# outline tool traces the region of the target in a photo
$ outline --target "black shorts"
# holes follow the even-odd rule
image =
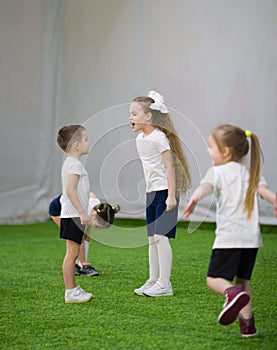
[[[73,241],[79,244],[81,244],[84,233],[86,226],[81,224],[80,217],[76,217],[74,218],[61,218],[60,231],[60,238]]]
[[[229,281],[233,281],[234,277],[236,277],[245,280],[250,280],[254,266],[258,250],[258,248],[232,248],[230,249],[213,249],[209,264],[207,276],[215,278],[223,278]]]

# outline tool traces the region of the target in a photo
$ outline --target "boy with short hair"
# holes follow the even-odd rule
[[[75,275],[75,259],[79,256],[80,248],[86,226],[90,224],[90,217],[87,211],[89,198],[90,188],[88,173],[80,160],[82,156],[89,153],[89,145],[87,131],[82,125],[69,125],[60,129],[58,133],[57,141],[61,149],[65,152],[67,156],[63,164],[61,172],[62,188],[63,195],[61,202],[62,207],[61,211],[60,234],[60,238],[66,239],[66,254],[62,265],[65,288],[65,303],[74,303],[88,302],[92,297],[92,293],[86,293],[80,286],[76,286]]]

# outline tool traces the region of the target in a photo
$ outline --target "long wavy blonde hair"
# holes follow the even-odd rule
[[[182,148],[181,143],[174,126],[169,113],[162,113],[158,110],[153,110],[148,107],[155,102],[152,98],[145,96],[140,97],[136,97],[132,102],[137,102],[141,104],[145,113],[152,113],[151,124],[161,130],[166,136],[168,138],[171,149],[173,156],[174,165],[176,181],[176,195],[186,194],[191,185],[191,177],[189,168],[187,160],[184,152]]]
[[[214,129],[211,134],[214,138],[219,150],[221,150],[225,147],[229,147],[231,154],[231,160],[236,162],[240,162],[244,156],[246,156],[249,150],[249,142],[246,135],[246,132],[240,128],[236,126],[228,124],[223,124]],[[255,134],[251,133],[250,139],[251,139],[250,165],[249,174],[249,182],[247,191],[246,196],[244,202],[244,210],[247,211],[247,216],[250,220],[254,206],[254,197],[257,190],[258,185],[260,177],[260,172],[262,157],[262,153],[259,142],[258,138]]]

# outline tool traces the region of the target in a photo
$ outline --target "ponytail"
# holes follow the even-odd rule
[[[231,160],[237,162],[241,162],[244,156],[248,155],[249,150],[249,146],[251,146],[250,156],[250,160],[249,179],[248,186],[244,203],[244,209],[247,213],[247,218],[250,220],[254,206],[254,200],[257,189],[259,182],[261,163],[262,157],[262,153],[259,142],[258,137],[249,130],[244,130],[236,126],[229,124],[224,124],[219,126],[212,131],[212,135],[221,151],[224,147],[228,147],[231,151]],[[251,139],[251,145],[249,140],[249,139]]]
[[[248,135],[251,139],[251,148],[250,163],[249,178],[249,182],[244,203],[244,208],[247,212],[247,218],[250,219],[251,217],[254,206],[254,200],[255,194],[257,190],[258,185],[260,176],[260,172],[261,164],[262,154],[259,141],[257,136],[255,134],[251,133],[250,135],[246,134],[247,137]]]

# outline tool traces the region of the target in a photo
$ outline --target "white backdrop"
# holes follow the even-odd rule
[[[277,0],[79,0],[0,0],[0,103],[1,123],[0,151],[1,161],[0,184],[0,223],[22,223],[48,219],[47,211],[50,200],[60,192],[60,171],[63,155],[56,144],[56,133],[61,126],[73,123],[82,123],[87,127],[91,143],[91,152],[85,162],[89,172],[92,190],[102,199],[118,203],[122,206],[121,217],[144,217],[144,187],[142,170],[134,144],[135,136],[128,126],[128,112],[130,101],[135,97],[153,89],[163,93],[189,160],[195,188],[211,163],[206,150],[206,140],[210,130],[220,123],[232,123],[253,131],[259,136],[264,154],[264,164],[263,173],[273,191],[277,192],[276,142],[277,129],[276,68]],[[208,212],[211,199],[207,200],[198,206],[193,221],[214,220],[214,211]],[[271,206],[261,200],[261,223],[276,224]],[[186,202],[183,198],[180,208],[180,213]]]

